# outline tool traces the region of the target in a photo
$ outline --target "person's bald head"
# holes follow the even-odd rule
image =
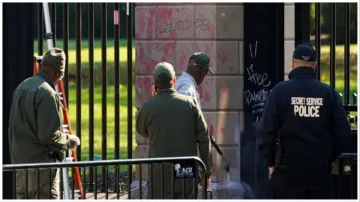
[[[175,72],[173,67],[170,63],[166,62],[159,62],[154,68],[153,73],[154,83],[157,89],[158,88],[159,90],[163,89],[166,89],[173,88],[176,82]]]
[[[292,66],[292,68],[303,67],[309,67],[316,68],[317,61],[316,60],[316,52],[310,43],[300,43],[295,49],[293,53]]]

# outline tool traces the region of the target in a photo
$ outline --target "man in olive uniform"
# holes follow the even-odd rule
[[[62,49],[54,48],[44,54],[41,64],[41,68],[39,73],[23,81],[15,90],[13,94],[8,131],[11,160],[13,164],[34,163],[63,161],[64,157],[64,151],[67,149],[73,149],[81,143],[78,137],[61,132],[61,107],[59,98],[55,88],[59,80],[61,80],[64,74],[66,57]],[[16,171],[16,191],[18,199],[59,199],[59,169],[54,169],[50,170],[39,170],[39,176],[37,170],[29,170],[27,178],[25,171]],[[26,187],[26,178],[28,184]]]
[[[190,97],[179,94],[173,89],[176,81],[175,72],[172,65],[166,62],[161,62],[155,66],[153,73],[155,87],[157,92],[154,98],[144,104],[138,114],[136,124],[137,132],[142,136],[149,139],[149,158],[160,157],[168,157],[197,156],[197,145],[198,145],[200,156],[207,169],[206,177],[210,178],[213,163],[212,159],[210,137],[206,123],[202,113],[196,104],[196,100]],[[154,199],[164,198],[169,199],[173,198],[175,199],[184,198],[189,199],[194,198],[197,195],[195,186],[199,184],[192,179],[185,179],[185,192],[183,186],[183,180],[179,179],[175,179],[174,184],[174,194],[172,189],[173,169],[171,165],[164,165],[163,177],[161,171],[161,165],[153,165],[149,173],[148,192],[148,197]],[[151,170],[153,171],[151,176]]]

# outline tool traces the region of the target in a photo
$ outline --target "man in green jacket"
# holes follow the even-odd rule
[[[13,164],[50,162],[63,161],[64,157],[64,151],[68,149],[73,149],[80,144],[79,138],[74,135],[69,135],[61,131],[61,107],[59,98],[55,88],[59,80],[61,80],[64,74],[66,57],[62,49],[54,48],[44,54],[41,64],[41,68],[39,73],[23,81],[15,90],[13,94],[8,131],[11,160]],[[16,191],[18,199],[59,199],[59,169],[45,170],[29,170],[26,177],[26,171],[16,171]],[[28,183],[26,188],[26,179]]]
[[[188,96],[178,94],[173,88],[176,82],[175,73],[172,65],[166,62],[161,62],[155,66],[153,73],[156,96],[144,104],[138,114],[136,124],[137,132],[142,136],[149,139],[149,158],[168,157],[197,156],[197,146],[199,149],[200,156],[208,171],[206,175],[209,180],[213,164],[212,159],[210,137],[204,117],[197,105],[196,100]],[[185,191],[182,179],[174,179],[173,168],[171,165],[164,165],[163,175],[161,174],[162,166],[154,164],[149,170],[148,193],[148,197],[154,199],[166,198],[167,199],[175,199],[184,198],[189,199],[193,198],[197,195],[195,186],[199,183],[193,181],[196,179],[185,179]],[[173,191],[173,181],[174,183],[174,194]]]

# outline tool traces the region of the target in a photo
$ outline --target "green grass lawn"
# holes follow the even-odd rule
[[[89,138],[88,134],[89,128],[89,116],[88,93],[88,87],[84,84],[82,89],[81,98],[81,141],[81,160],[87,160],[89,155]],[[114,118],[114,88],[112,84],[107,87],[107,148],[107,159],[114,159],[115,155]],[[127,88],[121,84],[120,89],[120,157],[123,159],[127,158]],[[94,132],[95,136],[94,148],[96,156],[101,156],[102,128],[101,121],[102,117],[101,104],[101,86],[97,83],[94,90]],[[342,46],[337,46],[336,49],[336,89],[343,94],[344,78],[344,52]],[[351,48],[350,89],[353,94],[357,91],[357,46],[352,44]],[[329,84],[330,72],[330,60],[329,56],[330,50],[329,46],[322,46],[321,64],[321,80]],[[74,85],[69,85],[69,108],[72,130],[76,134],[76,90]],[[69,41],[69,73],[75,73],[76,55],[75,40]],[[127,55],[127,40],[120,40],[120,68],[126,69]],[[94,56],[95,68],[99,68],[99,63],[101,63],[101,40],[94,40]],[[88,40],[82,40],[82,46],[81,55],[82,67],[88,63]],[[107,63],[111,64],[114,60],[114,53],[113,40],[107,40]],[[136,144],[135,141],[135,121],[134,119],[136,110],[135,105],[135,89],[133,84],[133,155],[134,157]],[[63,48],[62,40],[57,40],[57,47]],[[133,61],[135,61],[135,42],[133,42]],[[37,56],[37,41],[34,42],[35,47],[34,52]],[[44,41],[44,50],[46,50],[46,41]],[[120,72],[120,77],[126,75]]]
[[[107,146],[106,150],[108,159],[115,159],[115,136],[114,132],[115,128],[115,124],[114,119],[115,119],[114,92],[114,86],[107,86],[107,94],[106,98],[107,102],[107,136],[106,134],[107,142]],[[87,160],[89,156],[89,116],[88,87],[82,88],[81,95],[81,156],[82,160]],[[101,157],[102,133],[102,107],[101,86],[96,86],[94,89],[94,104],[93,108],[94,112],[94,150],[95,155]],[[127,88],[121,85],[120,89],[120,157],[123,159],[127,158],[127,120]],[[76,90],[74,85],[69,86],[69,114],[71,122],[71,126],[74,133],[78,135],[76,128],[76,123],[77,119],[76,114]],[[133,124],[133,148],[134,150],[136,145],[135,138],[135,124]],[[134,119],[136,110],[135,106],[133,104],[133,123],[135,123]],[[133,103],[135,103],[135,89],[133,86]]]

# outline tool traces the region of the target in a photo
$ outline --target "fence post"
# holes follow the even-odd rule
[[[267,170],[258,151],[257,144],[258,138],[254,134],[254,129],[260,118],[259,116],[252,114],[252,107],[256,101],[266,101],[268,95],[272,87],[278,82],[284,79],[284,3],[268,4],[260,3],[244,3],[244,120],[245,127],[240,139],[240,162],[241,167],[240,174],[243,181],[250,186],[255,198],[270,198]],[[259,76],[265,79],[260,84],[253,79]],[[253,100],[252,97],[261,97],[261,99]]]
[[[24,80],[33,75],[34,49],[33,37],[34,21],[33,15],[35,14],[36,4],[32,3],[5,3],[3,6],[3,26],[7,28],[3,30],[3,50],[7,50],[3,52],[3,95],[3,149],[3,164],[10,164],[11,160],[9,151],[8,136],[9,117],[13,92],[18,85]],[[12,199],[13,197],[13,175],[3,175],[3,199]],[[22,34],[24,33],[31,33],[29,34]]]
[[[295,46],[303,42],[310,42],[310,3],[295,3]]]
[[[107,81],[106,77],[107,61],[107,10],[107,4],[102,2],[101,7],[101,57],[102,79],[102,159],[105,160],[107,159]],[[105,190],[105,185],[107,182],[106,172],[107,172],[105,167],[103,167],[102,172],[102,190]]]
[[[127,37],[127,58],[128,68],[127,72],[128,76],[127,80],[127,107],[128,111],[127,115],[128,121],[127,130],[128,128],[127,141],[128,150],[127,152],[128,156],[128,160],[132,158],[132,149],[133,133],[132,120],[133,116],[132,111],[132,88],[133,84],[132,79],[132,50],[133,28],[133,20],[132,16],[133,12],[133,4],[131,3],[127,3],[127,32],[128,30]],[[131,193],[132,171],[132,167],[131,164],[128,168],[128,176],[129,182],[128,186],[129,190],[129,198],[131,198]]]

